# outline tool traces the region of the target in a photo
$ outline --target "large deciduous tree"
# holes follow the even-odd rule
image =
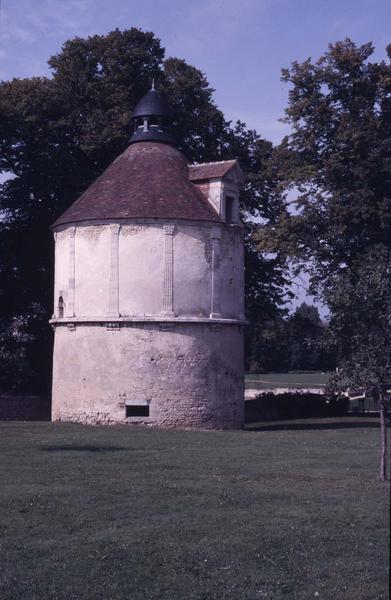
[[[206,161],[238,157],[248,178],[241,204],[248,223],[256,215],[268,216],[280,199],[275,172],[268,168],[272,151],[272,145],[239,123],[232,128],[213,101],[213,91],[199,70],[176,58],[165,59],[164,49],[153,33],[133,28],[125,31],[115,30],[107,35],[73,39],[65,42],[60,53],[48,60],[53,76],[0,82],[0,171],[13,175],[0,188],[0,359],[7,368],[0,379],[0,389],[22,392],[47,392],[50,386],[51,338],[48,322],[52,305],[53,249],[49,229],[51,224],[126,146],[131,133],[131,120],[133,107],[149,89],[154,77],[159,88],[166,92],[176,114],[176,134],[181,148],[190,161]],[[246,248],[246,276],[251,319],[257,319],[268,311],[278,311],[276,304],[282,304],[283,273],[281,260],[262,258],[252,242],[249,223]]]
[[[258,232],[259,248],[283,251],[300,268],[309,272],[311,290],[328,302],[331,312],[330,329],[341,369],[334,380],[346,388],[359,384],[368,392],[376,392],[381,398],[380,409],[383,426],[385,418],[385,391],[391,387],[390,344],[390,303],[384,287],[390,271],[391,227],[391,61],[370,62],[374,48],[371,43],[358,46],[348,39],[330,46],[327,52],[316,62],[309,59],[302,63],[293,63],[290,69],[283,70],[283,80],[291,85],[285,121],[292,127],[292,133],[284,141],[276,155],[284,174],[286,186],[295,190],[296,198],[290,205],[286,204],[276,223]],[[385,478],[384,460],[380,477]],[[384,449],[386,429],[382,427]],[[391,60],[391,45],[386,52]]]

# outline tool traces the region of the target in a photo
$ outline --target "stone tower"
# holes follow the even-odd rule
[[[135,422],[167,427],[238,428],[242,427],[244,410],[243,359],[244,291],[243,228],[239,219],[238,196],[242,175],[236,160],[190,165],[176,147],[170,128],[172,116],[165,98],[153,88],[138,104],[133,114],[134,132],[128,147],[53,225],[55,244],[55,307],[51,323],[55,329],[52,419],[89,423]]]

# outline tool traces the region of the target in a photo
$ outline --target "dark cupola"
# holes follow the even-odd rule
[[[163,94],[156,90],[153,81],[151,90],[139,101],[134,110],[132,118],[134,127],[134,132],[128,143],[132,144],[138,142],[148,141],[161,142],[169,144],[177,145],[171,129],[173,118],[172,111],[167,100]]]

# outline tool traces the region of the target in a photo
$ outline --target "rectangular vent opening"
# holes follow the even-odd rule
[[[225,200],[225,217],[226,223],[231,224],[234,222],[234,198],[227,196]]]
[[[149,405],[127,405],[126,408],[126,417],[149,417]]]

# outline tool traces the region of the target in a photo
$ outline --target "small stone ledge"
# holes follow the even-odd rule
[[[147,417],[126,417],[123,422],[123,423],[127,424],[138,425],[149,425],[154,424],[154,421]]]

